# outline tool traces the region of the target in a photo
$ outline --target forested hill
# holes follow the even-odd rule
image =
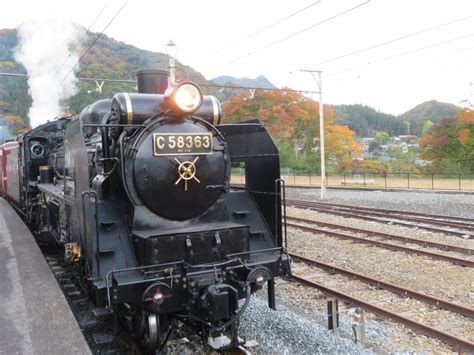
[[[459,112],[460,108],[455,105],[447,103],[439,102],[435,100],[431,100],[418,105],[403,114],[399,115],[398,117],[403,120],[416,121],[421,121],[430,120],[435,123],[445,118],[452,118],[457,116]]]
[[[409,134],[421,135],[424,127],[431,126],[431,123],[435,123],[445,118],[449,118],[456,117],[459,112],[460,108],[455,105],[431,100],[418,105],[412,109],[402,114],[397,116],[380,112],[369,106],[357,105],[333,105],[332,107],[335,114],[334,121],[338,124],[347,125],[356,132],[357,136],[373,136],[374,132],[380,131],[384,131],[392,135]]]
[[[257,87],[261,88],[274,89],[276,88],[265,76],[261,75],[254,79],[245,77],[243,78],[237,78],[230,76],[220,76],[211,80],[218,85],[229,85],[227,84],[249,87]]]
[[[77,77],[87,77],[117,79],[135,79],[135,71],[142,69],[168,69],[168,58],[166,54],[148,51],[115,40],[103,34],[81,62],[79,70],[76,74]],[[9,77],[0,77],[0,111],[6,113],[26,118],[31,99],[28,93],[28,87],[25,79]],[[87,105],[101,98],[111,97],[116,92],[133,90],[133,85],[129,84],[111,83],[104,84],[102,93],[95,91],[96,87],[94,83],[79,82],[79,92],[68,100],[66,104],[71,113],[78,113]],[[0,34],[0,72],[26,73],[25,68],[14,60],[14,51],[18,43],[17,31],[13,29],[1,29]],[[177,78],[192,80],[199,83],[212,84],[199,73],[190,67],[177,62]],[[98,33],[89,33],[78,50],[79,55],[97,38]],[[218,94],[216,89],[203,90],[210,93]]]
[[[404,134],[408,132],[419,135],[427,125],[428,121],[436,122],[443,118],[456,116],[459,108],[453,105],[432,101],[428,101],[399,116],[389,115],[364,105],[332,105],[336,124],[347,125],[359,136],[370,136],[377,131],[384,131],[392,135]],[[81,62],[76,76],[81,77],[119,79],[134,79],[136,71],[142,69],[168,69],[168,58],[166,54],[143,50],[102,35]],[[28,126],[27,114],[31,103],[26,79],[0,76],[0,115],[16,115],[19,120],[24,122],[18,126]],[[95,82],[82,82],[78,84],[79,92],[64,103],[70,113],[78,113],[87,105],[101,98],[111,97],[117,92],[134,90],[133,84],[113,83],[105,83],[101,92],[97,92]],[[0,72],[21,73],[26,73],[25,68],[14,60],[14,51],[18,44],[17,30],[12,29],[2,29],[0,33]],[[275,88],[266,77],[260,76],[255,79],[243,78],[239,79],[228,76],[224,76],[214,79],[216,83]],[[177,78],[191,80],[201,84],[213,84],[192,68],[177,62]],[[203,92],[216,95],[223,101],[228,101],[229,97],[241,93],[241,90],[233,89],[218,90],[214,88],[203,87]],[[77,51],[80,55],[97,38],[97,33],[89,33]]]
[[[396,116],[378,111],[371,107],[358,104],[354,105],[333,105],[332,108],[335,115],[334,119],[335,123],[348,126],[355,132],[357,136],[364,137],[372,136],[376,131],[384,131],[392,135],[397,135],[405,133],[403,121],[398,120]]]

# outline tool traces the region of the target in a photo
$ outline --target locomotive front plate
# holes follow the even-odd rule
[[[204,155],[212,153],[212,133],[153,133],[153,155],[156,156],[185,155]]]

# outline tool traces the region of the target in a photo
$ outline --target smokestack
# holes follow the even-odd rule
[[[136,73],[138,84],[138,93],[159,94],[163,94],[169,86],[170,80],[169,72],[162,70],[141,70]]]

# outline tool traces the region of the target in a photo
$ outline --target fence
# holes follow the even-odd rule
[[[457,190],[469,190],[474,191],[474,174],[426,174],[392,173],[382,174],[372,173],[362,173],[358,174],[350,173],[326,173],[326,187],[333,187],[369,188],[410,189]],[[294,171],[281,171],[281,175],[287,185],[307,186],[321,187],[321,176],[317,173],[309,173]],[[232,169],[232,183],[245,183],[245,169]]]

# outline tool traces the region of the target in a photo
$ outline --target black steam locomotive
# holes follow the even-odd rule
[[[282,226],[282,200],[278,150],[260,121],[253,120],[235,124],[221,124],[221,106],[215,97],[202,95],[198,86],[185,80],[170,86],[168,73],[161,71],[140,71],[138,75],[138,93],[118,93],[111,99],[100,100],[85,108],[78,118],[62,118],[45,124],[21,136],[17,146],[9,148],[2,170],[2,190],[22,214],[39,240],[52,241],[64,246],[65,257],[81,266],[90,296],[97,307],[96,314],[110,313],[115,326],[121,317],[128,317],[132,332],[141,338],[149,351],[158,347],[175,319],[180,317],[201,324],[211,346],[217,349],[237,346],[241,340],[237,335],[238,322],[248,303],[251,293],[267,284],[270,308],[275,306],[274,278],[291,273]],[[245,186],[231,186],[231,162],[245,166]]]

